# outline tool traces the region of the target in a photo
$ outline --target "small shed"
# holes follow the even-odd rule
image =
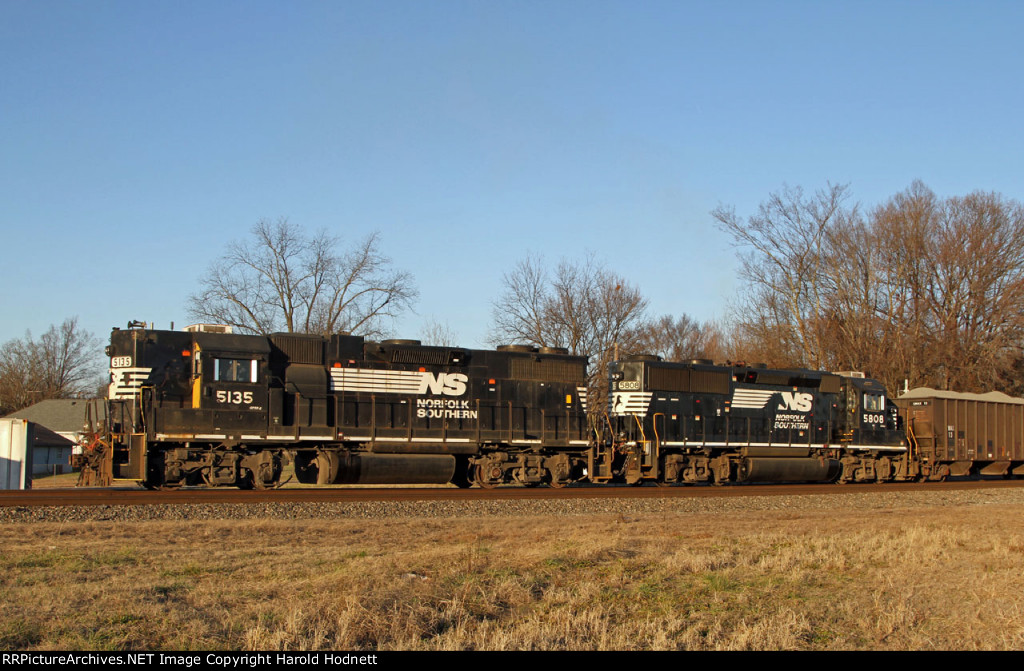
[[[22,419],[31,422],[34,426],[32,433],[32,475],[59,474],[71,471],[70,462],[72,454],[79,451],[77,445],[83,431],[89,399],[48,399],[8,415],[4,419]]]

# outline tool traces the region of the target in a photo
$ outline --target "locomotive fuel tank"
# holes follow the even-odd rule
[[[383,454],[352,452],[325,452],[318,454],[300,451],[295,458],[296,472],[300,482],[311,484],[442,484],[450,482],[455,475],[457,463],[454,455],[431,455]]]

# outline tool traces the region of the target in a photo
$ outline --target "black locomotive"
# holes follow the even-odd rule
[[[502,484],[562,486],[579,481],[643,484],[815,481],[857,482],[932,479],[973,472],[975,465],[1006,474],[1024,474],[1021,421],[1003,422],[1011,428],[961,432],[962,451],[938,450],[924,419],[907,420],[880,383],[861,374],[714,364],[701,360],[674,364],[649,356],[630,357],[611,364],[601,407],[587,407],[587,360],[560,349],[513,345],[487,350],[426,346],[410,340],[369,341],[357,336],[235,335],[220,327],[191,327],[184,332],[131,328],[113,331],[109,348],[111,378],[104,421],[95,425],[83,448],[83,484],[108,484],[116,478],[135,479],[152,488],[198,485],[262,488],[278,486],[287,476],[309,484],[359,483],[363,484],[446,483],[492,487]]]
[[[829,373],[807,370],[770,370],[762,366],[716,366],[702,359],[684,363],[664,363],[655,357],[637,356],[610,365],[609,425],[616,428],[612,444],[601,449],[627,454],[625,464],[618,469],[628,482],[714,482],[833,481],[848,482],[907,480],[917,478],[920,470],[909,449],[897,406],[888,398],[882,384],[859,373]],[[612,471],[593,473],[594,480],[610,479]]]
[[[111,471],[97,479],[132,478],[152,488],[202,484],[263,488],[279,485],[284,467],[293,460],[296,479],[304,483],[451,483],[489,487],[504,483],[564,485],[584,477],[589,443],[585,408],[586,358],[568,355],[564,349],[509,346],[492,351],[426,346],[407,340],[367,341],[358,336],[240,335],[193,327],[191,331],[113,330],[109,347],[111,379],[106,423],[91,442]]]

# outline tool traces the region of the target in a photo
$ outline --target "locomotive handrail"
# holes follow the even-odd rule
[[[602,412],[598,419],[603,418],[607,424],[608,434],[614,442],[614,428],[607,412]],[[600,433],[596,425],[594,427],[595,439],[599,444],[601,441]]]
[[[659,434],[657,424],[659,416],[664,423],[665,419],[665,413],[655,413],[652,419],[652,425],[655,435],[653,461],[654,476],[656,480],[661,476],[660,469],[660,461],[661,439]]]
[[[376,417],[376,394],[371,394],[371,411],[370,434],[371,452],[376,445],[377,426]]]
[[[407,403],[407,434],[406,438],[408,443],[412,444],[412,439],[414,416],[413,403]]]
[[[145,412],[146,405],[143,398],[144,394],[147,389],[151,391],[155,389],[155,387],[142,385],[144,386],[140,386],[138,402],[139,408],[139,416],[143,434],[147,432],[147,422]]]

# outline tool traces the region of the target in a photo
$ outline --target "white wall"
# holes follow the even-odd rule
[[[32,451],[29,447],[32,433],[30,424],[27,420],[19,419],[0,419],[0,489],[31,489]]]

